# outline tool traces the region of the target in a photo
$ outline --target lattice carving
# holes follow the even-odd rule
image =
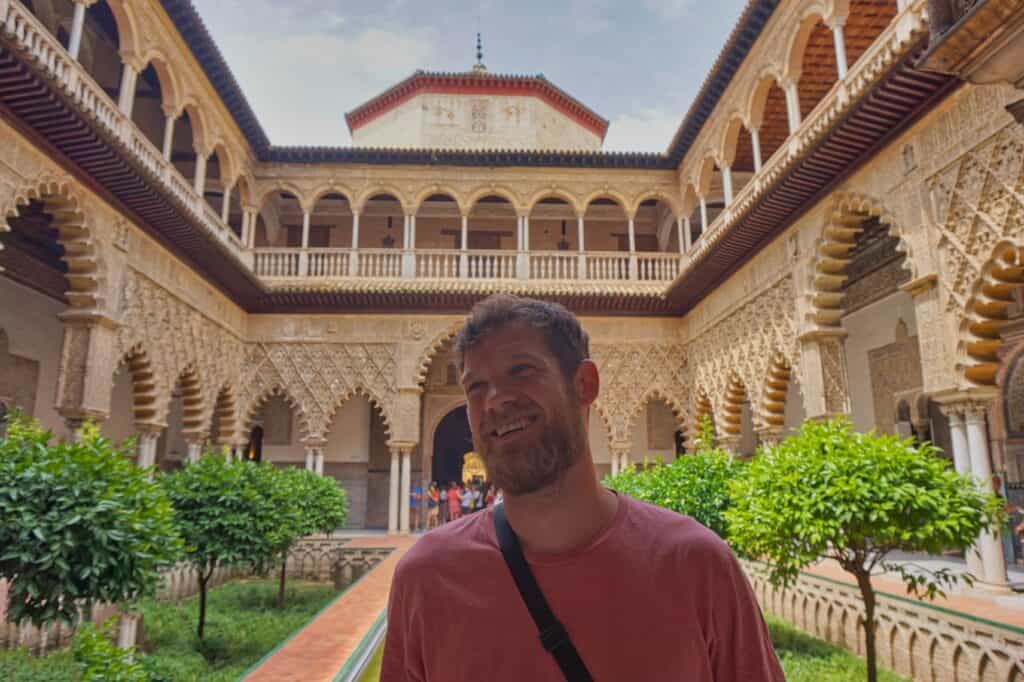
[[[1024,128],[1010,124],[929,179],[940,234],[939,249],[942,276],[940,280],[946,295],[945,311],[957,314],[962,321],[958,351],[960,367],[969,380],[984,385],[993,385],[999,362],[995,352],[1012,289],[1024,283],[1019,250],[1024,241]]]
[[[280,391],[291,397],[303,423],[306,438],[321,438],[326,435],[336,411],[355,394],[362,394],[380,409],[385,423],[390,430],[394,419],[397,396],[396,373],[397,344],[379,343],[347,344],[294,342],[251,344],[246,350],[245,370],[241,382],[243,389],[242,401],[250,419],[255,405],[275,391]]]
[[[180,377],[188,385],[187,428],[197,432],[208,432],[217,391],[228,385],[237,385],[244,353],[241,340],[143,275],[129,268],[124,278],[120,314],[122,325],[118,335],[118,355],[127,359],[134,381],[136,418],[161,424],[166,422],[172,390]]]
[[[621,344],[612,345],[594,344],[591,349],[592,356],[600,371],[602,384],[599,399],[594,405],[611,435],[611,442],[620,443],[629,442],[635,418],[650,399],[657,398],[664,400],[680,419],[688,402],[688,387],[683,366],[683,347],[676,344]]]
[[[795,318],[795,304],[792,277],[787,276],[765,291],[749,300],[702,332],[687,346],[685,352],[692,368],[692,383],[706,390],[711,403],[715,405],[725,405],[729,378],[735,378],[750,390],[757,390],[758,394],[748,396],[752,405],[764,406],[764,382],[773,361],[780,354],[795,364],[798,352]],[[754,415],[755,428],[763,427],[768,422],[762,406]]]

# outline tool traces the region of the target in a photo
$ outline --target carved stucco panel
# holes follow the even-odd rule
[[[250,414],[266,396],[275,391],[283,392],[294,401],[305,431],[303,437],[322,438],[327,434],[334,415],[344,402],[357,393],[365,395],[380,408],[385,422],[390,427],[394,423],[396,395],[396,344],[381,343],[345,344],[295,342],[253,344],[247,348],[245,368],[240,381],[244,391],[242,403]]]
[[[225,387],[235,389],[239,384],[244,345],[240,339],[136,271],[129,269],[124,278],[120,314],[122,326],[118,333],[117,348],[119,358],[136,349],[143,349],[151,363],[161,405],[158,409],[158,421],[165,421],[172,390],[178,379],[187,368],[195,368],[202,388],[204,408],[203,423],[209,424],[218,391]]]
[[[602,386],[595,407],[609,429],[612,443],[628,443],[631,435],[634,420],[651,396],[668,400],[677,411],[685,410],[689,397],[689,387],[683,365],[683,346],[679,344],[623,344],[594,344],[591,349],[591,354],[600,371]]]
[[[748,300],[698,335],[687,345],[685,353],[690,365],[693,387],[706,392],[716,412],[721,409],[730,377],[735,376],[743,382],[754,411],[755,428],[761,425],[760,408],[770,365],[776,354],[781,353],[794,368],[798,363],[798,351],[795,317],[796,300],[792,276],[787,276],[762,293]]]

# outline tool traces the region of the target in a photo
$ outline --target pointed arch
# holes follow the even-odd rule
[[[99,310],[105,305],[101,293],[106,281],[100,249],[84,207],[84,202],[74,190],[70,178],[57,178],[46,173],[18,187],[0,215],[0,228],[5,232],[11,230],[7,220],[17,216],[21,207],[26,206],[33,200],[42,203],[46,213],[52,216],[51,226],[58,231],[57,243],[64,248],[63,259],[69,270],[64,274],[69,286],[65,296],[70,307],[85,310]]]
[[[631,434],[636,425],[636,421],[649,402],[660,400],[667,405],[673,414],[679,431],[686,433],[688,426],[687,412],[684,402],[680,399],[671,395],[659,387],[653,387],[644,392],[640,398],[632,407],[627,415],[624,434]]]
[[[124,354],[117,367],[124,366],[127,370],[131,379],[132,391],[132,405],[133,419],[136,424],[163,424],[165,420],[160,420],[159,409],[159,382],[155,371],[147,352],[142,344],[138,343],[131,348]]]
[[[235,444],[240,435],[238,431],[238,421],[237,404],[234,391],[230,383],[224,383],[219,390],[215,399],[208,431],[212,434],[214,433],[213,425],[216,421],[216,444],[222,446]]]
[[[785,420],[786,400],[792,374],[791,364],[784,354],[780,352],[774,352],[770,363],[763,387],[761,409],[758,418],[762,425],[780,433],[785,427]]]
[[[822,328],[837,328],[845,312],[843,287],[847,279],[847,267],[851,261],[850,254],[854,248],[857,238],[869,220],[876,219],[888,228],[890,235],[898,239],[897,251],[905,255],[904,267],[909,268],[912,279],[916,278],[913,255],[909,246],[896,227],[896,221],[883,205],[866,196],[854,192],[837,196],[813,251],[811,267],[807,270],[809,279],[806,285],[808,318],[806,323]]]
[[[330,428],[339,411],[353,398],[358,395],[366,399],[379,412],[389,440],[394,432],[393,426],[394,422],[391,403],[371,389],[361,384],[350,388],[336,398],[324,420],[324,437]]]
[[[452,323],[445,328],[432,339],[423,352],[417,365],[416,383],[421,386],[424,385],[431,366],[435,357],[455,336],[465,323],[465,320],[461,319]]]
[[[605,188],[594,191],[587,196],[580,204],[585,212],[593,202],[599,199],[607,199],[615,202],[628,217],[633,214],[630,213],[631,207],[631,202],[622,194],[615,190],[609,188]]]
[[[113,14],[118,33],[119,52],[125,61],[143,50],[143,46],[137,23],[132,7],[132,3],[128,0],[107,0],[107,4]]]
[[[581,207],[578,197],[566,189],[557,186],[553,186],[535,193],[527,202],[527,213],[532,214],[538,204],[547,199],[560,199],[569,205],[571,209],[577,217],[582,216],[585,211],[585,206]]]
[[[175,383],[175,389],[180,387],[182,404],[182,433],[188,435],[196,435],[208,433],[209,422],[206,416],[204,392],[198,369],[195,364],[189,363],[179,374]],[[169,407],[171,398],[169,394],[167,402]]]
[[[423,203],[427,201],[431,197],[439,195],[448,197],[454,201],[461,216],[468,211],[468,207],[463,204],[461,196],[459,192],[450,186],[437,184],[424,188],[419,191],[412,200],[411,207],[412,213],[415,214],[421,210]]]
[[[742,418],[743,404],[748,401],[748,393],[745,384],[738,375],[732,373],[726,386],[722,410],[723,414],[722,425],[723,436],[738,437],[742,436]]]
[[[162,51],[153,48],[146,52],[142,61],[153,67],[159,81],[162,98],[161,104],[166,110],[177,111],[183,104],[181,83],[172,61],[167,58]]]
[[[663,202],[670,210],[674,218],[682,216],[681,202],[679,198],[671,196],[669,193],[659,189],[651,189],[643,192],[636,197],[630,208],[632,215],[636,215],[643,203],[649,200],[655,200]]]
[[[1024,247],[1005,240],[997,243],[972,288],[970,297],[965,305],[959,329],[958,358],[957,370],[972,383],[984,386],[995,386],[1003,360],[998,354],[1003,342],[1000,333],[1007,323],[1007,312],[1014,303],[1014,293],[1024,286]]]
[[[352,207],[356,193],[353,189],[335,180],[316,186],[308,195],[308,205],[304,205],[305,209],[311,212],[315,209],[317,203],[325,197],[332,194],[336,194],[344,197]]]
[[[241,428],[243,436],[251,432],[256,416],[267,401],[273,397],[280,397],[289,407],[293,412],[299,423],[300,435],[300,441],[313,435],[321,438],[322,434],[312,434],[310,428],[308,417],[304,411],[300,402],[281,384],[275,384],[254,396],[248,405],[243,406]]]
[[[199,153],[204,153],[210,150],[210,134],[205,115],[194,96],[188,96],[185,101],[180,111],[187,113],[189,122],[193,135],[192,144],[193,150]]]
[[[378,184],[370,187],[359,194],[355,201],[355,209],[361,213],[365,210],[367,202],[378,196],[385,195],[389,195],[399,202],[403,214],[409,215],[409,204],[408,197],[399,189],[396,186],[388,184]]]

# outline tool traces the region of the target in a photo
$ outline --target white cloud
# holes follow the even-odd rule
[[[343,114],[409,75],[418,68],[429,68],[437,51],[434,31],[369,28],[353,35],[329,35],[320,31],[319,26],[277,37],[265,36],[255,39],[252,35],[234,32],[223,35],[221,44],[238,79],[273,143],[281,145],[337,145],[351,144]]]
[[[664,19],[675,20],[680,18],[687,14],[688,10],[695,5],[695,0],[644,0],[645,7],[651,12]]]
[[[661,109],[643,108],[627,114],[623,114],[611,120],[603,149],[611,151],[665,152],[682,119],[682,115],[672,113]]]

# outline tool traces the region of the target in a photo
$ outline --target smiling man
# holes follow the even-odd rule
[[[422,537],[398,564],[391,590],[382,675],[383,682],[498,681],[601,680],[776,681],[784,679],[748,581],[728,548],[716,535],[691,519],[608,490],[597,482],[587,434],[589,412],[599,393],[599,369],[589,358],[589,339],[573,315],[559,305],[501,294],[479,302],[454,342],[474,445],[484,462],[489,479],[504,493],[504,504],[447,525]],[[527,607],[521,589],[530,597],[531,581],[550,610]]]

